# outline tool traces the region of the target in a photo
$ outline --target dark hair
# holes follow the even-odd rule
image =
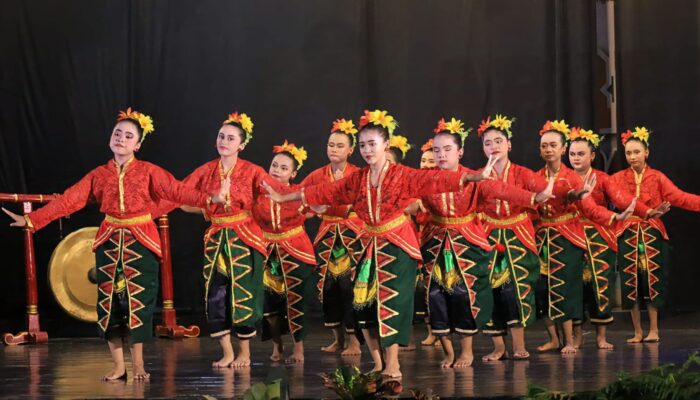
[[[596,149],[594,145],[589,141],[585,139],[579,138],[572,140],[571,143],[578,142],[585,142],[588,146],[592,153],[596,153]]]
[[[453,138],[458,148],[458,149],[462,149],[462,140],[460,135],[455,133],[452,133],[448,131],[441,131],[437,133],[436,132],[435,137],[436,137],[440,135],[447,135]]]
[[[344,132],[336,131],[330,133],[333,134],[340,134],[346,136],[349,142],[350,147],[354,147],[355,145],[355,136],[348,134]]]
[[[359,130],[358,137],[364,132],[371,130],[375,130],[379,131],[384,140],[388,142],[390,139],[390,135],[388,129],[381,125],[367,124]]]
[[[231,121],[224,124],[225,125],[230,125],[236,127],[240,130],[239,134],[242,143],[246,143],[245,142],[248,136],[247,132],[243,129],[242,125],[238,122]]]
[[[389,147],[388,150],[389,151],[394,155],[394,159],[395,159],[397,163],[401,163],[404,159],[403,152],[399,149],[395,147]]]
[[[127,118],[117,122],[117,124],[121,122],[129,122],[133,124],[136,128],[137,133],[139,141],[141,141],[143,137],[143,130],[139,123],[131,118]]]
[[[548,130],[541,135],[543,135],[547,133],[556,133],[559,135],[562,145],[562,146],[566,146],[567,142],[566,136],[561,132],[554,130]]]
[[[292,160],[294,172],[295,170],[296,172],[299,166],[299,165],[295,157],[288,151],[284,151],[273,154],[275,155],[275,156],[280,154],[284,155],[288,157]]]

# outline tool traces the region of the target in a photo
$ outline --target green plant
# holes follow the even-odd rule
[[[322,373],[318,375],[323,379],[324,386],[334,391],[341,399],[346,400],[369,399],[376,397],[380,381],[380,375],[378,372],[366,373],[362,373],[357,366],[344,365],[335,369],[331,374]]]

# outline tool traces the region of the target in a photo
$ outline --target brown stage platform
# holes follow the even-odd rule
[[[109,353],[104,342],[96,338],[72,338],[68,339],[52,339],[46,345],[12,346],[0,348],[0,397],[89,398],[142,398],[199,397],[209,395],[219,398],[239,397],[253,383],[264,380],[271,365],[267,358],[270,348],[269,343],[253,342],[254,364],[249,370],[213,370],[209,364],[220,355],[217,343],[208,338],[175,340],[157,339],[146,349],[145,358],[152,379],[145,383],[133,382],[130,376],[128,382],[103,383],[99,377],[110,369]],[[575,356],[563,356],[557,353],[537,354],[535,348],[546,337],[540,328],[528,329],[528,342],[532,355],[529,361],[480,362],[480,357],[489,351],[490,340],[482,335],[475,337],[475,362],[473,367],[464,369],[440,369],[437,365],[442,356],[441,349],[420,347],[414,352],[403,352],[400,358],[404,375],[402,397],[410,396],[409,388],[431,388],[443,398],[516,396],[524,394],[529,380],[557,390],[588,390],[600,387],[614,380],[619,371],[638,373],[668,362],[682,363],[691,352],[700,350],[700,329],[673,328],[661,331],[662,342],[656,344],[624,345],[628,332],[614,329],[608,337],[618,346],[615,351],[596,350],[594,343],[594,333],[587,328],[585,347]],[[363,371],[371,368],[369,357],[347,358],[323,353],[318,349],[329,341],[330,334],[319,328],[313,330],[306,342],[306,363],[289,368],[291,398],[334,398],[334,393],[323,387],[317,373],[327,371],[344,362],[359,363]],[[424,337],[424,327],[418,326],[416,335],[419,339]]]

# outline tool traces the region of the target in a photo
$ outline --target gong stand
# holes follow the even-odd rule
[[[198,337],[200,333],[200,328],[195,325],[185,327],[177,324],[176,316],[176,312],[173,299],[174,295],[172,277],[172,262],[170,248],[169,224],[167,215],[163,215],[157,219],[157,223],[161,242],[162,255],[160,272],[161,272],[162,312],[162,323],[155,328],[156,336],[161,337],[175,338],[192,337]]]
[[[173,299],[172,266],[168,220],[167,216],[162,216],[157,220],[160,238],[162,242],[161,277],[162,301],[162,324],[156,327],[156,335],[160,337],[180,338],[185,337],[197,337],[201,329],[195,325],[185,327],[177,324]],[[7,345],[12,345],[38,343],[46,343],[48,339],[48,334],[40,329],[38,306],[38,296],[35,255],[33,239],[33,232],[27,227],[23,228],[24,241],[26,290],[26,331],[15,334],[9,333],[3,333],[3,342]],[[0,202],[22,203],[24,215],[30,213],[33,208],[33,203],[46,203],[54,199],[58,195],[26,194],[14,194],[0,193]]]
[[[37,286],[35,256],[33,240],[33,232],[26,226],[23,230],[25,262],[26,292],[26,331],[20,332],[16,334],[8,333],[3,333],[3,340],[5,344],[10,345],[33,343],[46,343],[48,340],[48,335],[45,331],[41,331],[39,318],[38,305],[38,293]],[[54,199],[57,195],[40,195],[8,194],[0,193],[0,201],[5,202],[22,203],[24,215],[31,212],[33,203],[45,203]]]

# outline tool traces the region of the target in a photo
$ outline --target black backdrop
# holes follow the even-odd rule
[[[537,131],[545,119],[565,118],[572,124],[592,127],[607,110],[597,110],[595,35],[595,3],[591,1],[316,0],[270,1],[37,1],[3,0],[0,30],[0,192],[58,193],[92,168],[109,159],[108,138],[117,110],[132,106],[154,117],[156,130],[143,147],[138,157],[160,164],[179,178],[216,155],[213,142],[220,122],[233,110],[245,111],[255,119],[255,137],[242,156],[265,167],[269,164],[271,146],[287,138],[309,150],[310,159],[301,171],[302,176],[325,163],[325,142],[332,119],[343,117],[356,119],[364,108],[387,108],[401,122],[398,131],[419,147],[428,138],[437,118],[455,115],[474,127],[486,114],[498,112],[517,117],[512,160],[538,169]],[[685,141],[694,139],[691,110],[697,110],[697,13],[666,7],[659,2],[627,1],[617,2],[623,125],[643,123],[655,129],[652,163],[689,191],[700,192],[694,178],[699,166]],[[201,237],[205,224],[197,218],[177,212],[171,218],[177,309],[201,314],[203,306],[200,278]],[[0,328],[20,328],[24,311],[24,282],[20,234],[1,224],[0,235],[1,302]],[[700,277],[692,262],[691,246],[697,218],[675,210],[667,217],[676,245],[676,266],[672,281],[671,306],[678,308],[700,308],[688,276]],[[80,325],[66,318],[53,301],[46,285],[46,267],[52,249],[60,239],[58,222],[36,234],[41,313],[50,330],[63,334]],[[100,216],[93,205],[62,222],[64,234],[83,226],[99,224]],[[464,164],[476,167],[484,162],[476,136],[469,139]],[[420,152],[413,150],[405,162],[417,166]]]

